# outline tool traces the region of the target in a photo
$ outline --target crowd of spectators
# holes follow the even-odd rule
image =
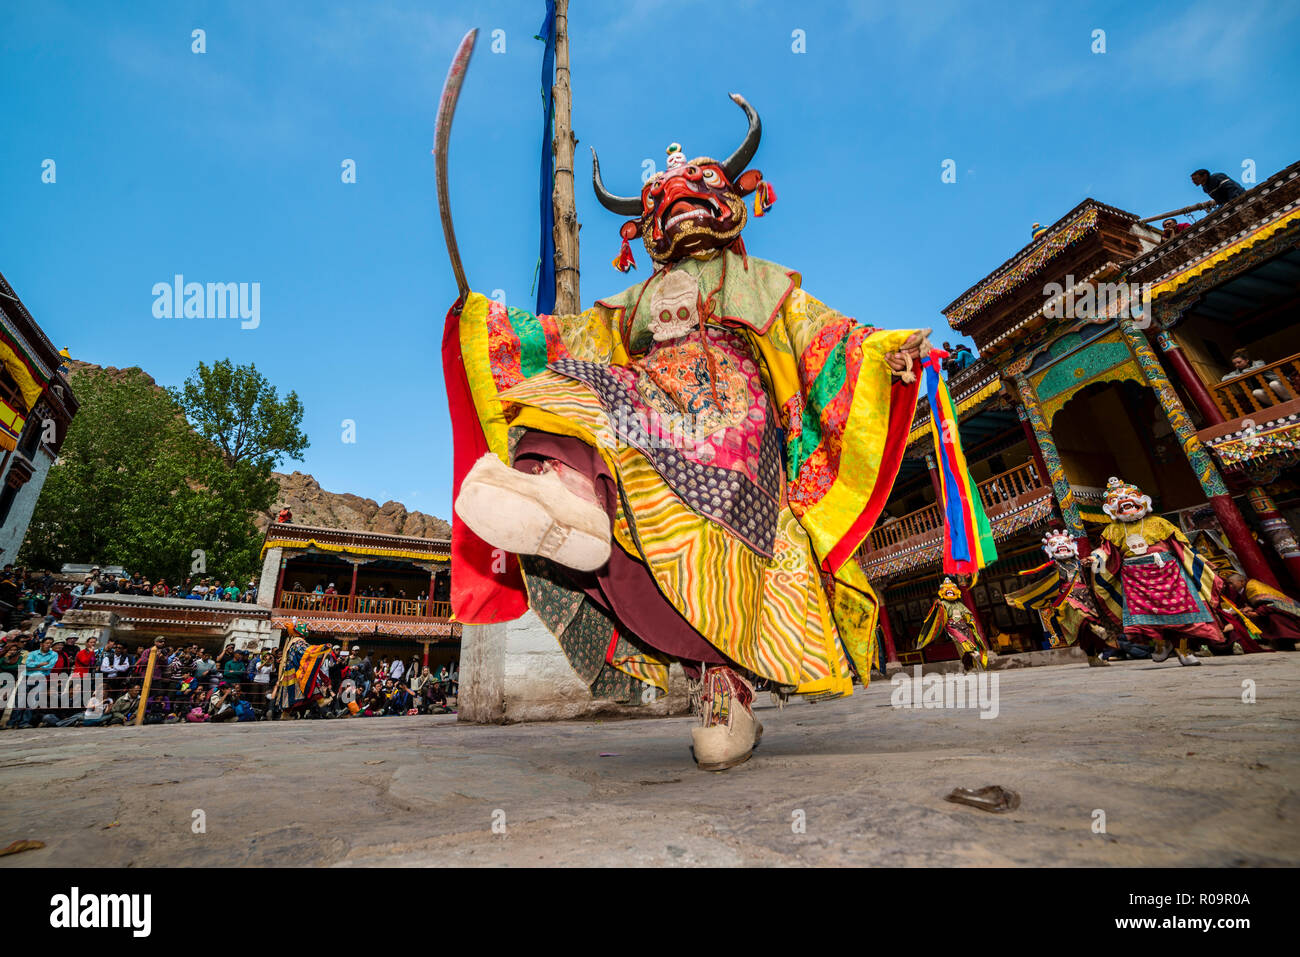
[[[333,645],[330,657],[334,664],[329,673],[329,693],[323,702],[298,709],[294,716],[310,718],[376,717],[380,716],[452,713],[451,701],[458,695],[458,672],[455,662],[437,667],[423,667],[417,655],[405,661],[402,657],[382,655],[376,660],[357,645],[346,655],[340,645]]]
[[[280,649],[239,650],[230,643],[217,656],[195,644],[172,646],[161,636],[150,645],[133,647],[111,640],[102,649],[95,637],[80,643],[59,634],[60,630],[49,620],[33,619],[26,628],[6,631],[0,639],[0,675],[9,675],[8,690],[12,695],[20,679],[27,682],[27,694],[0,702],[0,727],[133,725],[149,678],[142,723],[252,721],[281,717],[274,698],[280,667]],[[334,656],[341,664],[330,677],[332,695],[325,705],[294,712],[295,716],[327,717],[446,713],[458,689],[455,665],[424,669],[419,658],[380,657],[377,662],[356,646],[345,659],[334,645]],[[55,681],[84,675],[76,708],[60,707],[51,690]],[[43,683],[43,699],[36,699],[31,692],[36,683]],[[152,675],[148,675],[151,655],[155,661]]]
[[[69,610],[78,606],[82,599],[97,594],[117,594],[180,598],[190,600],[256,603],[258,590],[257,583],[251,579],[241,587],[235,579],[188,578],[176,585],[170,585],[164,577],[152,580],[138,572],[129,575],[104,574],[97,566],[77,584],[69,584],[56,578],[50,571],[34,571],[15,567],[11,564],[5,566],[0,574],[0,600],[24,616],[40,616],[58,620]]]
[[[82,582],[70,589],[74,598],[103,593],[130,594],[163,598],[170,597],[202,601],[219,601],[255,603],[257,596],[257,582],[251,579],[241,586],[234,578],[226,581],[206,577],[185,579],[176,585],[171,585],[163,578],[151,580],[137,572],[129,576],[105,576],[96,567]]]

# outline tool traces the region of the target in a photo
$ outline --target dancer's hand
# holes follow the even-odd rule
[[[923,359],[927,358],[932,348],[928,338],[931,328],[917,331],[907,338],[898,351],[885,355],[885,361],[891,371],[905,383],[909,384],[915,380],[916,374],[913,370]]]

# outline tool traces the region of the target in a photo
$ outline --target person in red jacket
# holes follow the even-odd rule
[[[97,638],[93,637],[87,639],[85,648],[75,652],[73,670],[73,675],[83,675],[94,672],[97,658]]]

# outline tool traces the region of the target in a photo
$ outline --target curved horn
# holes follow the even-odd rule
[[[599,162],[594,146],[592,150],[593,162],[593,185],[597,198],[605,208],[620,215],[641,217],[643,209],[640,197],[624,197],[613,194],[606,189],[602,181]]]
[[[758,148],[762,132],[761,121],[757,113],[741,94],[731,93],[730,98],[747,113],[749,128],[743,141],[733,154],[721,164],[728,180],[734,182],[749,164]]]

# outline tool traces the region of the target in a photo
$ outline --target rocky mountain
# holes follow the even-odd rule
[[[450,523],[443,519],[417,511],[409,511],[400,502],[390,501],[380,504],[373,500],[349,493],[324,491],[313,476],[299,471],[288,473],[273,473],[281,488],[273,508],[274,513],[287,504],[291,508],[295,524],[341,529],[432,538],[450,538]],[[139,370],[103,367],[73,359],[72,374],[100,369],[114,379]],[[264,532],[274,515],[260,515],[255,518],[258,530]]]
[[[275,506],[276,510],[285,505],[292,510],[294,524],[431,538],[449,538],[451,529],[448,521],[417,511],[409,511],[400,503],[391,501],[380,504],[373,500],[352,494],[324,491],[313,476],[294,470],[291,474],[273,473],[280,485],[280,493]],[[272,516],[258,516],[258,528],[264,531]]]

